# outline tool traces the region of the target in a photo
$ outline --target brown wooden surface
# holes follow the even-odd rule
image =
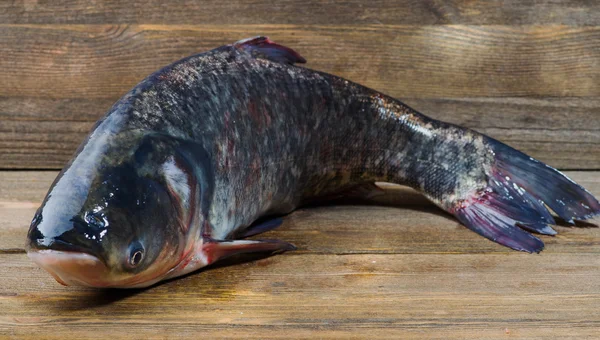
[[[160,1],[0,0],[0,169],[59,169],[68,160],[91,126],[117,99],[148,74],[176,59],[262,33],[295,49],[308,59],[308,67],[342,76],[398,98],[429,116],[472,128],[499,139],[558,168],[597,170],[567,173],[600,197],[600,8],[600,2],[576,0],[521,0],[283,1],[248,0]],[[387,187],[387,194],[372,202],[304,208],[286,217],[282,228],[261,236],[292,241],[300,250],[278,256],[210,269],[142,291],[104,291],[61,286],[26,258],[23,247],[28,224],[57,171],[0,171],[0,339],[239,338],[264,339],[268,338],[563,339],[599,338],[600,324],[600,228],[556,228],[560,235],[543,238],[547,249],[537,256],[514,252],[472,233],[408,188]]]
[[[595,25],[600,21],[600,3],[593,1],[569,0],[539,0],[533,1],[511,0],[490,0],[484,1],[462,0],[372,0],[368,1],[360,0],[341,1],[319,0],[308,1],[280,0],[275,2],[267,0],[234,0],[230,1],[214,0],[195,1],[177,0],[140,0],[120,1],[110,0],[91,2],[76,0],[57,0],[51,1],[18,0],[0,2],[0,23],[34,23],[38,24],[57,23],[95,24],[114,23],[207,24],[227,24],[286,23],[311,25],[330,24],[409,24],[413,25],[450,24],[509,24],[513,25],[532,24]]]
[[[385,25],[335,26],[271,25],[229,25],[225,27],[206,25],[21,25],[2,24],[0,28],[0,48],[8,52],[0,61],[3,78],[0,89],[4,96],[55,98],[118,98],[147,75],[163,66],[183,57],[234,42],[242,37],[264,34],[281,43],[294,48],[307,58],[309,67],[338,75],[401,98],[553,96],[600,97],[600,26],[571,27],[567,26],[493,26],[446,25],[428,26]]]
[[[99,291],[75,287],[62,287],[25,257],[23,245],[29,221],[57,172],[0,172],[0,337],[19,339],[112,338],[252,338],[332,338],[501,339],[508,338],[547,339],[596,339],[600,325],[600,229],[596,227],[580,228],[555,227],[560,234],[555,237],[542,237],[548,247],[540,255],[532,255],[511,251],[474,234],[434,207],[410,189],[388,185],[385,194],[374,201],[378,206],[352,204],[303,208],[286,217],[280,229],[260,236],[289,240],[300,248],[296,251],[268,258],[210,269],[142,291]],[[600,172],[567,172],[574,179],[600,196]]]
[[[94,122],[122,95],[151,72],[182,57],[255,35],[264,34],[297,50],[308,59],[308,67],[339,75],[399,98],[430,116],[474,128],[510,144],[560,169],[600,169],[600,20],[599,3],[592,1],[471,1],[282,1],[274,4],[269,1],[107,1],[91,3],[79,0],[45,2],[28,0],[0,2],[0,169],[58,169],[67,161]]]

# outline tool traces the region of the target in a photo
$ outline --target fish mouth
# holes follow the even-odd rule
[[[48,272],[62,285],[72,285],[94,287],[106,287],[110,285],[105,280],[109,273],[108,267],[97,257],[88,253],[78,252],[43,249],[44,250],[29,250],[28,257],[39,266]]]
[[[43,269],[50,273],[58,283],[67,286],[80,286],[98,288],[144,288],[153,285],[162,279],[165,275],[154,275],[151,273],[144,275],[125,277],[114,276],[107,265],[97,257],[88,253],[75,251],[69,251],[46,249],[30,249],[27,254],[30,259]]]

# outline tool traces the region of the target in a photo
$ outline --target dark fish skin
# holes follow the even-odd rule
[[[227,46],[206,54],[190,58],[149,78],[137,88],[141,95],[133,95],[128,104],[131,113],[122,130],[140,130],[157,132],[183,139],[194,141],[210,155],[210,164],[202,164],[214,172],[214,195],[210,204],[216,210],[210,218],[214,233],[221,239],[238,228],[248,225],[264,214],[278,214],[290,212],[305,200],[362,183],[380,180],[410,185],[418,188],[440,204],[461,184],[455,173],[471,174],[468,180],[486,184],[482,167],[489,166],[492,157],[486,150],[481,136],[426,118],[396,100],[342,79],[302,68],[254,58],[234,47]],[[453,141],[445,144],[430,136],[435,129],[441,131]]]
[[[396,100],[338,77],[264,59],[257,59],[240,49],[229,45],[215,50],[186,59],[153,75],[133,90],[126,104],[130,113],[121,129],[150,131],[193,141],[210,155],[210,164],[202,164],[214,172],[214,195],[210,204],[225,216],[212,216],[213,232],[225,236],[220,226],[229,225],[229,229],[246,226],[266,213],[287,213],[306,200],[360,184],[378,180],[410,185],[419,189],[440,205],[462,185],[457,173],[485,187],[487,183],[483,168],[490,167],[493,158],[480,134],[427,118]],[[472,183],[467,183],[467,191],[472,189]]]
[[[564,220],[584,219],[600,212],[600,203],[581,187],[554,169],[480,133],[426,117],[396,99],[338,77],[293,65],[305,60],[294,51],[259,37],[186,58],[164,68],[145,79],[112,107],[55,182],[79,183],[66,204],[76,205],[52,220],[84,219],[82,230],[90,226],[85,214],[103,203],[107,244],[71,237],[61,243],[97,256],[107,263],[117,263],[114,253],[123,251],[133,239],[153,240],[156,250],[137,271],[145,270],[159,258],[172,257],[178,260],[169,264],[169,278],[200,267],[188,264],[200,261],[204,265],[229,254],[250,251],[292,249],[287,243],[273,241],[266,247],[235,247],[234,239],[250,232],[246,229],[260,217],[286,214],[308,201],[378,181],[398,183],[415,188],[444,210],[454,215],[466,226],[488,238],[517,250],[538,252],[544,247],[541,241],[524,230],[545,234],[555,234],[550,226],[554,221],[542,201]],[[48,236],[48,227],[39,227],[45,218],[44,208],[51,199],[52,187],[29,231],[30,249],[56,249],[63,234]],[[133,202],[143,191],[148,201],[159,199],[162,203],[140,208]],[[109,184],[124,191],[119,202],[107,198]],[[200,243],[205,245],[202,254],[191,259],[190,254],[198,251]],[[81,235],[81,231],[66,227],[70,233]],[[116,217],[124,214],[126,222],[117,222]],[[53,196],[66,195],[61,188]],[[162,248],[172,249],[167,255]],[[82,184],[78,178],[88,178]]]

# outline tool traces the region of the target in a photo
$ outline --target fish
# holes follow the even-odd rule
[[[542,239],[532,234],[555,235],[556,217],[570,224],[600,214],[600,203],[591,193],[554,168],[488,136],[463,127],[429,118],[396,99],[343,78],[302,67],[306,60],[295,51],[260,35],[182,59],[148,76],[114,104],[97,123],[56,178],[32,220],[27,237],[27,255],[61,284],[108,288],[142,288],[189,273],[233,255],[255,253],[275,254],[296,249],[294,245],[281,240],[248,238],[280,226],[285,216],[299,207],[316,200],[352,192],[373,193],[377,182],[390,182],[412,187],[469,229],[497,243],[521,252],[538,253],[545,247]]]

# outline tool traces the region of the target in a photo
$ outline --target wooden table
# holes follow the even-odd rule
[[[532,255],[511,251],[472,233],[410,190],[391,187],[375,202],[356,202],[302,209],[288,216],[281,228],[265,236],[294,242],[299,250],[274,257],[229,263],[142,291],[103,291],[61,286],[24,256],[23,246],[28,224],[51,182],[95,122],[122,95],[152,71],[183,57],[260,34],[298,51],[308,60],[307,67],[339,75],[401,99],[429,116],[481,131],[564,171],[600,197],[600,1],[569,0],[413,1],[247,0],[156,0],[102,1],[64,0],[48,1],[0,1],[0,338],[26,339],[211,338],[296,338],[539,339],[598,338],[600,333],[600,228],[558,228],[558,237],[542,237],[548,248],[541,254]]]
[[[23,247],[29,222],[56,172],[0,172],[0,337],[65,339],[86,337],[101,339],[134,338],[138,339],[177,337],[186,338],[383,338],[455,339],[470,338],[597,338],[600,321],[600,228],[558,228],[559,236],[542,238],[548,247],[540,254],[528,254],[512,251],[489,241],[466,229],[411,190],[388,185],[385,196],[377,197],[376,205],[358,205],[352,202],[331,206],[301,209],[288,216],[281,228],[260,237],[279,238],[293,242],[300,249],[285,254],[247,262],[241,260],[165,283],[146,290],[127,291],[119,290],[99,291],[85,288],[61,286],[26,257]],[[596,172],[568,172],[571,176],[600,196],[600,174]]]

